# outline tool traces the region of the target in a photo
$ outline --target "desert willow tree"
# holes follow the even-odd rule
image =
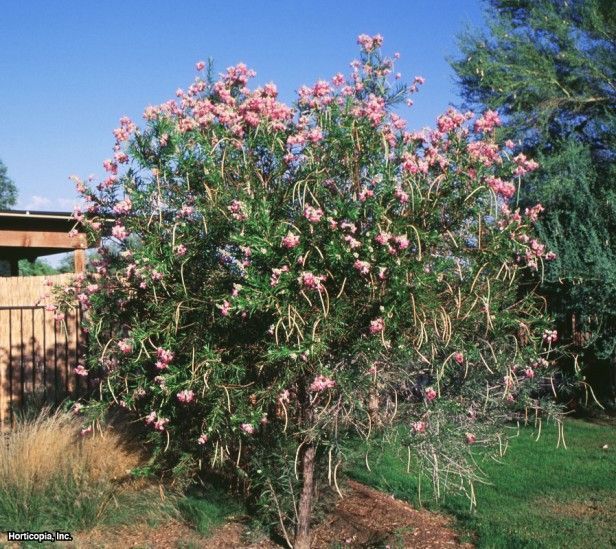
[[[438,119],[436,130],[407,132],[405,121],[391,109],[424,83],[420,76],[410,84],[395,84],[394,59],[381,56],[381,37],[361,35],[361,57],[352,63],[352,73],[300,88],[293,108],[278,101],[274,83],[252,90],[247,86],[254,72],[242,64],[229,68],[215,81],[200,61],[198,78],[174,100],[145,109],[143,129],[125,117],[116,131],[115,157],[104,162],[109,177],[97,183],[76,180],[89,214],[75,213],[99,237],[102,219],[116,219],[93,272],[59,293],[72,298],[73,291],[87,310],[90,351],[76,372],[99,382],[96,397],[80,410],[88,422],[110,407],[120,406],[144,423],[155,454],[151,467],[183,474],[215,469],[235,479],[256,512],[295,548],[308,548],[315,498],[329,486],[340,491],[339,474],[350,436],[372,439],[389,430],[397,432],[418,464],[430,468],[438,492],[443,477],[459,476],[467,490],[475,479],[468,445],[498,445],[504,423],[530,407],[535,411],[554,409],[542,388],[550,385],[553,335],[537,299],[523,280],[531,280],[552,256],[533,235],[533,225],[542,209],[539,205],[522,212],[508,205],[517,193],[518,178],[536,165],[522,156],[514,158],[492,138],[499,118],[490,112],[478,118],[451,110]]]

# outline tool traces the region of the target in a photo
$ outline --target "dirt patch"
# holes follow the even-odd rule
[[[563,502],[556,502],[552,500],[538,500],[537,504],[549,515],[558,515],[569,518],[580,520],[607,522],[611,522],[616,520],[616,496],[610,493],[608,494],[597,493],[595,497],[583,500],[571,500]]]
[[[246,541],[247,528],[242,522],[236,521],[229,522],[222,526],[217,528],[208,536],[201,535],[188,525],[180,521],[172,520],[154,527],[144,524],[125,526],[111,530],[96,529],[89,532],[76,534],[74,543],[62,546],[78,549],[110,549],[121,548],[158,549],[162,548],[195,549],[277,549],[282,547],[267,539],[252,542]]]
[[[462,544],[447,517],[424,510],[417,510],[406,503],[354,481],[348,481],[343,499],[338,501],[334,509],[314,530],[313,549],[329,549],[333,547],[372,548],[382,547],[399,548],[412,547],[418,549],[426,548],[473,547],[469,544]],[[82,548],[175,548],[234,549],[276,549],[283,547],[270,540],[247,541],[247,526],[240,521],[232,521],[214,530],[211,536],[204,537],[182,522],[173,520],[153,528],[145,524],[119,528],[112,531],[95,530],[86,534],[77,536],[73,547]]]
[[[162,525],[154,527],[144,524],[125,526],[111,530],[98,528],[89,532],[76,534],[75,541],[71,546],[80,549],[93,548],[114,548],[118,547],[133,548],[139,547],[145,549],[183,547],[202,547],[203,538],[194,530],[187,525],[179,521],[171,520]]]
[[[473,547],[468,544],[461,544],[459,538],[452,528],[451,520],[441,515],[424,510],[417,510],[406,503],[354,481],[349,481],[345,497],[339,501],[332,513],[316,528],[314,542],[315,549],[328,548],[339,544],[349,547],[396,547],[400,548],[411,547],[416,548]]]

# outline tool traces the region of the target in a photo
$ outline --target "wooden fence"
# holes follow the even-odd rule
[[[12,424],[16,414],[30,404],[34,406],[57,403],[68,396],[74,396],[83,390],[85,383],[74,374],[74,367],[85,350],[84,339],[79,328],[81,311],[77,309],[61,321],[54,320],[54,312],[46,309],[44,295],[52,290],[45,283],[47,279],[55,284],[66,284],[72,275],[61,275],[29,277],[0,277],[0,427],[4,428]]]

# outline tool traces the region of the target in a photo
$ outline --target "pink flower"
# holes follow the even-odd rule
[[[476,435],[475,435],[471,433],[465,433],[466,441],[468,444],[472,444],[476,442]]]
[[[176,254],[180,257],[185,256],[187,252],[187,247],[183,244],[179,244],[181,245],[176,246],[175,251]]]
[[[178,401],[185,404],[191,403],[194,400],[195,396],[194,392],[191,390],[183,390],[176,394]]]
[[[105,170],[113,175],[117,175],[117,170],[118,168],[117,163],[110,159],[106,159],[103,163],[103,166]]]
[[[354,267],[360,274],[365,275],[369,274],[371,266],[372,265],[368,262],[357,259],[354,263]]]
[[[313,143],[317,143],[323,139],[323,133],[321,129],[322,128],[317,127],[310,130],[306,133],[306,137],[309,141]]]
[[[370,324],[369,330],[370,334],[377,334],[383,332],[385,327],[383,318],[378,318],[371,321]]]
[[[71,411],[74,414],[79,414],[81,411],[83,407],[84,406],[80,403],[77,402],[72,406]]]
[[[282,240],[282,246],[288,249],[291,249],[295,247],[299,244],[300,240],[300,236],[294,234],[290,232],[288,232],[288,233]]]
[[[129,197],[125,199],[118,201],[115,205],[113,209],[114,212],[119,215],[123,215],[129,213],[132,208],[132,202]]]
[[[277,286],[280,280],[280,276],[284,273],[285,273],[289,271],[289,267],[285,265],[281,268],[273,268],[272,270],[272,274],[270,278],[270,286],[273,287]]]
[[[489,110],[484,113],[484,115],[475,121],[474,130],[477,132],[490,132],[496,127],[501,125],[501,121],[497,112]]]
[[[201,434],[197,440],[197,442],[199,445],[203,445],[207,443],[208,439],[208,435],[206,434]]]
[[[88,371],[82,364],[78,364],[74,369],[74,373],[77,375],[84,377],[88,375]]]
[[[368,53],[381,46],[383,42],[383,37],[379,34],[372,36],[364,34],[360,34],[357,39],[357,44],[359,44],[366,53]]]
[[[86,428],[82,429],[80,432],[80,434],[82,437],[92,433],[93,431],[93,429],[91,425]]]
[[[526,378],[530,379],[534,378],[535,374],[533,369],[529,367],[524,370],[524,374]]]
[[[543,367],[547,367],[549,366],[549,362],[545,359],[541,357],[536,360],[532,362],[532,367],[535,368]]]
[[[251,424],[247,423],[243,423],[241,426],[242,431],[243,431],[247,434],[252,435],[255,431],[255,427]]]
[[[378,234],[375,238],[376,242],[380,244],[381,245],[387,245],[389,241],[391,238],[391,234],[383,231]]]
[[[154,422],[154,425],[153,425],[156,430],[161,431],[161,432],[165,430],[165,426],[169,423],[169,419],[160,417]]]
[[[205,62],[203,61],[198,61],[195,65],[196,70],[198,71],[202,71],[205,67]]]
[[[361,247],[361,242],[357,240],[350,235],[345,235],[344,239],[348,244],[351,250]]]
[[[359,199],[361,202],[365,202],[368,198],[373,196],[375,194],[372,190],[364,188],[360,193],[359,195]]]
[[[539,164],[533,160],[529,160],[524,154],[520,153],[515,157],[513,159],[517,166],[516,170],[514,171],[514,175],[519,176],[525,175],[525,174],[535,170],[539,167]]]
[[[314,380],[310,386],[310,391],[314,392],[318,392],[335,387],[336,383],[335,381],[327,377],[322,375],[317,375]]]
[[[409,241],[407,235],[399,235],[393,237],[393,240],[400,250],[408,249],[409,245]]]
[[[424,433],[426,430],[426,423],[423,421],[419,421],[412,423],[412,429],[414,433]]]
[[[503,181],[502,179],[494,177],[489,177],[486,181],[492,190],[497,194],[501,196],[506,199],[509,199],[514,196],[516,191],[516,187],[510,182]]]
[[[174,353],[159,347],[157,350],[157,356],[158,360],[156,363],[156,369],[162,370],[168,368],[168,364],[172,361],[174,357]]]
[[[543,212],[545,209],[541,204],[537,204],[531,208],[527,208],[525,209],[525,213],[530,220],[534,222],[536,222],[538,219],[539,214]]]
[[[118,347],[123,354],[130,354],[132,351],[132,341],[129,339],[124,339],[118,342]]]
[[[452,108],[449,108],[446,113],[440,116],[437,120],[437,127],[440,132],[444,133],[448,133],[462,126],[462,124],[467,120],[463,114]]]
[[[323,211],[319,208],[315,208],[309,205],[306,205],[304,211],[304,217],[312,223],[316,223],[320,221],[320,220],[323,215]]]
[[[342,73],[338,73],[332,78],[332,82],[334,86],[339,87],[345,84],[345,78],[343,74]]]
[[[150,414],[148,414],[144,420],[146,424],[151,424],[155,422],[157,418],[157,414],[155,411],[151,411]]]
[[[343,230],[347,231],[348,230],[351,234],[355,234],[357,230],[357,228],[355,224],[351,222],[345,221],[340,224],[340,228]]]
[[[326,277],[325,275],[315,275],[310,272],[302,272],[298,278],[298,282],[304,287],[310,289],[320,291],[322,290],[322,283],[325,281]]]
[[[433,400],[437,397],[437,392],[431,387],[430,387],[425,390],[425,397],[428,402],[432,401]]]
[[[248,218],[244,211],[244,205],[241,201],[233,200],[228,208],[228,210],[232,213],[232,217],[237,220],[242,221]]]
[[[462,364],[464,361],[464,356],[462,352],[455,352],[453,356],[455,362],[459,363],[457,364]]]
[[[119,240],[123,240],[127,238],[129,233],[128,233],[126,229],[123,225],[118,223],[112,228],[112,236],[118,239]]]
[[[229,311],[231,308],[231,304],[228,300],[224,300],[222,305],[217,305],[221,312],[221,315],[226,317],[229,313]]]
[[[558,340],[558,334],[557,330],[544,330],[543,335],[543,341],[549,344],[554,343]]]

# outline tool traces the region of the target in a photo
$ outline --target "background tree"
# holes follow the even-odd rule
[[[0,161],[0,209],[8,209],[14,206],[17,200],[17,190],[12,180],[7,176],[7,169],[1,159]]]
[[[52,275],[66,273],[70,273],[74,271],[74,262],[73,253],[67,253],[56,266],[52,265],[47,258],[38,258],[33,261],[25,259],[19,261],[19,276],[31,276]]]
[[[517,150],[535,157],[541,166],[520,193],[520,204],[540,202],[546,207],[546,214],[539,223],[539,233],[558,258],[546,267],[543,287],[552,311],[558,318],[560,330],[571,343],[574,357],[581,356],[582,373],[600,392],[603,399],[613,401],[616,394],[616,168],[614,163],[616,152],[616,9],[612,0],[490,0],[487,11],[488,32],[470,31],[460,38],[461,55],[453,63],[465,100],[473,107],[497,109],[506,121],[505,136],[515,140]]]

